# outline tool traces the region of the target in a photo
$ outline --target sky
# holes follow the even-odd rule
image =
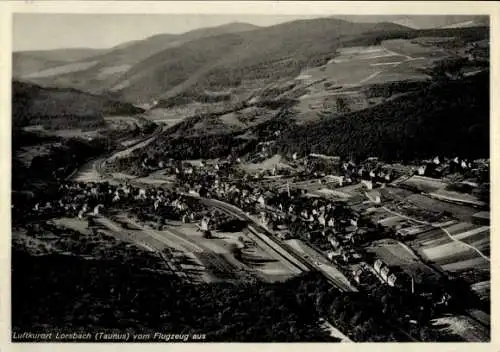
[[[234,22],[245,22],[260,26],[268,26],[298,19],[311,18],[319,16],[308,16],[287,15],[283,16],[269,15],[202,15],[128,14],[53,14],[15,13],[13,19],[13,51],[34,50],[46,50],[62,48],[109,48],[127,41],[143,39],[156,34],[165,33],[177,34],[204,27],[212,27]]]

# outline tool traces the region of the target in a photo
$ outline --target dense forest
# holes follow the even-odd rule
[[[137,114],[144,111],[128,103],[124,103],[112,100],[105,97],[82,92],[74,89],[51,88],[43,87],[28,83],[12,81],[12,121],[15,128],[28,125],[42,125],[47,128],[53,129],[102,127],[104,124],[103,116],[109,115],[132,114]]]
[[[289,154],[294,152],[307,153],[312,152],[358,158],[377,156],[386,160],[406,160],[430,157],[436,155],[460,155],[464,157],[477,158],[489,156],[489,71],[460,80],[452,80],[437,82],[422,90],[385,103],[372,108],[347,114],[341,117],[331,118],[327,117],[318,122],[311,123],[306,126],[292,126],[282,136],[279,142],[279,151]]]
[[[226,283],[193,285],[184,283],[171,274],[144,270],[143,264],[151,268],[151,259],[145,258],[134,260],[121,258],[118,250],[104,261],[55,254],[40,256],[33,256],[14,250],[12,257],[13,271],[12,294],[13,330],[64,329],[93,331],[103,329],[114,331],[168,331],[176,333],[207,333],[207,341],[238,341],[242,342],[275,341],[336,341],[319,323],[320,318],[326,318],[356,341],[403,341],[407,339],[388,325],[379,311],[364,295],[356,293],[340,293],[316,273],[305,274],[282,283]]]
[[[134,174],[141,174],[141,162],[146,158],[152,160],[213,158],[244,155],[256,151],[258,141],[275,139],[276,143],[270,148],[271,153],[279,153],[290,156],[296,151],[301,155],[316,153],[359,159],[377,155],[381,160],[408,162],[417,159],[428,158],[437,155],[458,155],[469,158],[489,158],[489,71],[458,79],[441,79],[430,82],[398,82],[368,86],[367,91],[368,96],[386,97],[405,92],[397,98],[364,110],[337,115],[324,114],[321,120],[299,125],[294,123],[294,100],[275,101],[271,108],[280,109],[274,118],[240,131],[196,132],[192,127],[201,121],[217,121],[218,114],[193,116],[170,128],[144,149],[123,160],[118,160],[114,166],[118,170],[125,170]],[[267,106],[265,101],[259,105]],[[274,135],[279,130],[279,136]]]

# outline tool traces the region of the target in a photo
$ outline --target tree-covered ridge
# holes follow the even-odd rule
[[[95,95],[68,88],[54,88],[42,87],[34,84],[12,81],[12,119],[14,127],[30,125],[42,125],[46,127],[58,129],[75,128],[85,128],[102,127],[104,124],[103,116],[109,115],[136,114],[143,112],[143,110],[131,104],[112,100],[104,96]]]
[[[474,76],[459,80],[436,82],[422,90],[365,110],[350,113],[340,117],[332,118],[325,117],[322,121],[300,126],[293,126],[285,132],[279,142],[281,151],[287,153],[299,152],[304,153],[314,152],[347,157],[364,158],[371,156],[377,156],[386,160],[407,160],[430,157],[436,155],[460,155],[471,158],[489,157],[489,72],[484,72]]]

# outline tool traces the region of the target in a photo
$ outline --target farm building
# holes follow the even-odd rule
[[[380,273],[380,271],[384,265],[382,261],[379,259],[377,259],[374,263],[374,268],[377,273]]]

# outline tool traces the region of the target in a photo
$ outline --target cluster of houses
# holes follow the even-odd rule
[[[58,193],[48,196],[43,199],[34,200],[29,213],[39,215],[77,216],[82,219],[88,216],[97,216],[109,208],[117,208],[127,206],[140,205],[140,212],[146,214],[155,214],[166,218],[179,220],[186,222],[199,220],[203,207],[198,201],[177,192],[158,188],[142,188],[128,184],[112,185],[108,183],[92,183],[66,182],[59,187]]]
[[[466,175],[476,174],[484,169],[489,169],[489,161],[480,159],[476,160],[471,160],[464,158],[456,157],[450,158],[437,156],[432,159],[422,161],[420,166],[413,172],[417,175],[438,178],[442,178],[449,174],[457,174],[455,173]]]

